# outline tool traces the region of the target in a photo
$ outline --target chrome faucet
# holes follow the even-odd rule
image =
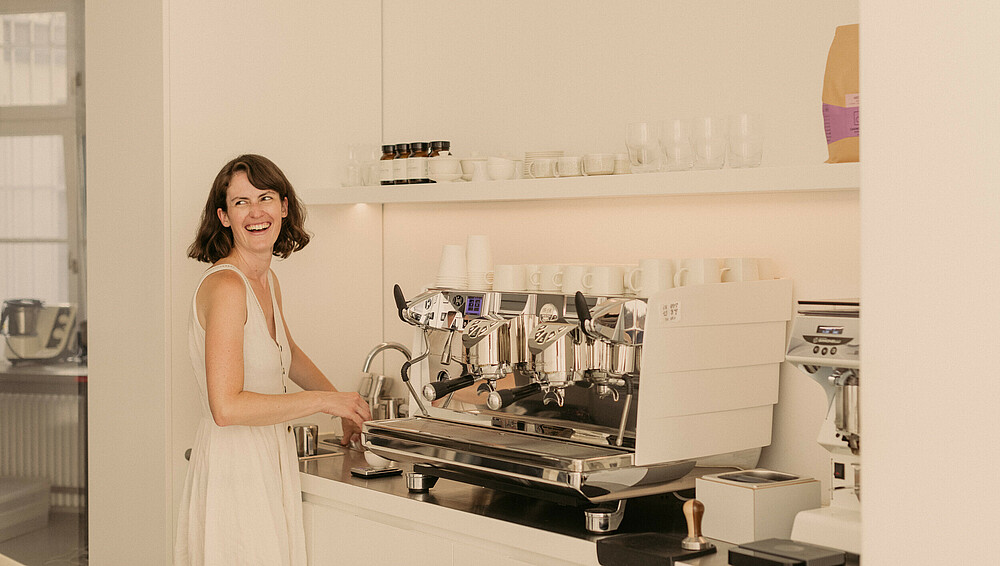
[[[400,343],[394,342],[384,342],[375,346],[368,354],[363,367],[362,371],[366,373],[369,372],[370,366],[376,355],[386,350],[393,349],[402,352],[408,362],[413,358],[410,350]]]

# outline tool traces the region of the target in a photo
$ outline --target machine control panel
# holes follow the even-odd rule
[[[858,368],[860,347],[859,330],[859,306],[857,302],[849,301],[807,302],[799,301],[798,315],[795,319],[791,330],[787,352],[788,361],[804,366],[832,366],[854,368]]]

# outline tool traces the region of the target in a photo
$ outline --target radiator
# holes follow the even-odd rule
[[[80,425],[80,417],[85,399],[77,395],[60,394],[0,393],[0,475],[28,479],[45,479],[52,485],[50,504],[54,507],[81,508],[86,504],[83,500],[84,476],[81,445],[83,441]]]

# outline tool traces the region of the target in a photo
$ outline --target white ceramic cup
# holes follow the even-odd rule
[[[582,176],[582,171],[581,158],[577,156],[564,156],[557,158],[555,161],[554,174],[557,177],[563,177]]]
[[[450,279],[461,278],[463,279],[467,277],[467,263],[465,246],[454,244],[443,245],[439,266],[438,277]]]
[[[525,266],[514,264],[499,264],[494,267],[493,289],[500,291],[525,291],[527,288],[527,280]]]
[[[589,276],[589,280],[591,287],[591,293],[595,295],[620,295],[624,294],[624,267],[617,265],[602,265],[592,267]]]
[[[547,292],[560,291],[562,287],[563,275],[563,266],[558,264],[545,264],[540,266],[538,272],[532,273],[529,280],[533,287],[537,287],[538,291]]]
[[[472,175],[470,180],[474,182],[488,181],[490,179],[488,171],[488,162],[484,160],[482,161],[477,161],[473,162],[473,168]]]
[[[554,159],[543,158],[532,160],[528,168],[528,174],[530,178],[549,178],[554,176],[555,172],[555,164],[558,162]]]
[[[494,180],[505,180],[514,179],[516,173],[514,160],[498,157],[489,157],[487,160],[487,169],[489,177]]]
[[[760,279],[759,263],[756,258],[726,258],[724,262],[724,272],[722,278],[722,282],[732,282],[755,281]]]
[[[428,159],[428,172],[432,175],[439,175],[443,174],[448,175],[459,174],[462,172],[460,159],[450,156],[439,156]]]
[[[469,235],[467,238],[466,251],[466,268],[469,273],[482,273],[489,272],[492,268],[493,264],[489,237],[486,235]]]
[[[566,265],[563,270],[562,282],[561,289],[564,295],[574,295],[579,291],[586,294],[590,291],[591,284],[590,267],[582,265]]]
[[[467,181],[471,181],[474,173],[475,173],[475,164],[478,162],[485,162],[486,158],[468,158],[460,160],[460,163],[463,175],[463,179]]]
[[[692,258],[683,260],[682,259],[681,266],[676,272],[674,276],[674,287],[717,283],[721,283],[723,270],[722,263],[718,258]]]
[[[615,154],[606,153],[604,154],[588,154],[584,156],[582,161],[583,165],[582,167],[584,175],[606,175],[614,173]]]
[[[654,293],[661,290],[672,288],[674,284],[674,269],[673,262],[669,259],[650,258],[641,260],[638,267],[629,271],[625,277],[625,285],[627,290],[642,298],[648,298]]]
[[[541,266],[538,264],[524,264],[525,278],[525,289],[529,291],[539,291],[540,273]]]

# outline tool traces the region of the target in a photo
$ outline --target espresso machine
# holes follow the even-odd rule
[[[72,304],[62,304],[46,305],[39,299],[11,299],[3,302],[3,308],[0,314],[0,334],[4,336],[6,358],[13,364],[36,362],[53,362],[66,358],[71,352],[76,321],[76,306]]]
[[[617,530],[627,499],[684,489],[677,480],[693,474],[700,459],[753,452],[770,443],[772,407],[777,401],[778,369],[784,358],[786,321],[790,318],[791,281],[779,279],[682,287],[661,291],[648,298],[433,288],[407,300],[397,285],[394,294],[400,320],[416,328],[423,348],[402,366],[401,375],[420,413],[408,417],[366,422],[361,435],[365,448],[389,460],[414,463],[406,482],[412,491],[429,490],[440,477],[522,494],[583,508],[587,528],[594,533]]]
[[[855,300],[836,301],[799,301],[789,341],[786,358],[822,386],[828,396],[829,408],[816,440],[830,453],[830,506],[799,512],[793,522],[792,539],[860,554],[861,536],[861,465],[859,399],[859,302]]]

